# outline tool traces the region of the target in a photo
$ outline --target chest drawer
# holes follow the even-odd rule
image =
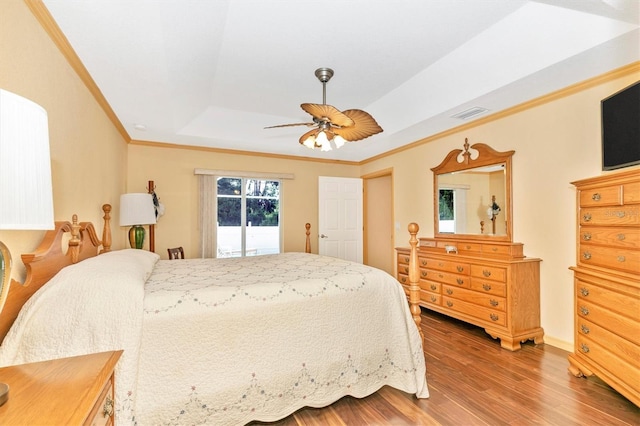
[[[579,203],[580,207],[607,206],[622,205],[622,185],[616,185],[612,186],[588,189],[583,190],[580,192]]]
[[[591,225],[596,225],[608,226],[612,225],[631,226],[635,226],[640,225],[640,206],[636,205],[632,205],[628,206],[594,207],[588,208],[590,207],[580,208],[580,226]]]
[[[576,295],[578,303],[584,302],[593,303],[603,307],[604,309],[624,315],[638,322],[640,327],[640,288],[627,290],[632,293],[613,291],[604,287],[592,284],[581,280],[576,280]]]
[[[576,330],[577,335],[581,335],[598,342],[605,348],[609,348],[621,358],[634,365],[640,365],[640,346],[629,341],[593,323],[582,318],[578,319]]]
[[[409,253],[405,253],[399,252],[397,255],[397,259],[398,265],[408,265],[409,263],[410,257]]]
[[[640,392],[640,369],[635,365],[629,363],[619,357],[616,353],[599,342],[591,339],[583,335],[578,335],[576,342],[576,352],[600,366],[610,374],[619,378],[619,380],[627,384],[637,392]]]
[[[460,287],[469,288],[470,284],[470,280],[469,276],[454,274],[442,271],[432,270],[421,270],[420,272],[421,278],[442,283],[453,284]],[[425,273],[423,278],[423,272]]]
[[[576,311],[578,316],[584,319],[594,323],[636,344],[640,344],[639,324],[637,320],[627,317],[595,304],[588,302],[580,298],[577,302]]]
[[[437,282],[424,280],[420,280],[419,283],[421,289],[425,291],[436,293],[440,293],[442,284]]]
[[[484,278],[490,280],[505,282],[506,280],[506,269],[504,268],[497,267],[485,265],[477,265],[473,264],[475,265],[471,265],[471,275],[474,277]]]
[[[605,245],[613,247],[636,249],[640,249],[640,228],[622,227],[597,227],[585,226],[580,229],[580,244],[592,244]]]
[[[622,271],[639,274],[640,269],[640,250],[616,249],[593,245],[581,244],[579,248],[579,263],[584,266],[593,265],[620,270]]]

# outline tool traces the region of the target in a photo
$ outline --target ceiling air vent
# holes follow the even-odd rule
[[[471,108],[451,116],[453,118],[464,120],[471,118],[484,113],[488,111],[488,109],[480,107],[475,107]]]

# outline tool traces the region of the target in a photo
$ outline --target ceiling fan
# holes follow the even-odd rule
[[[334,71],[329,68],[320,68],[315,71],[315,75],[323,85],[323,104],[302,103],[301,108],[313,117],[313,122],[288,124],[265,127],[270,128],[301,126],[315,127],[300,137],[299,143],[311,149],[320,148],[322,152],[332,150],[331,141],[338,149],[346,142],[354,142],[384,131],[371,115],[364,111],[356,109],[341,111],[334,107],[326,104],[326,83],[334,76]]]

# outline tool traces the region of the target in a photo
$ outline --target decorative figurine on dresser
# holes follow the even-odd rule
[[[512,242],[512,157],[515,151],[499,152],[482,143],[471,145],[465,138],[464,150],[452,150],[440,165],[431,169],[434,173],[434,238],[420,238],[418,252],[420,299],[421,306],[481,327],[493,338],[500,339],[501,347],[514,351],[520,349],[522,341],[533,340],[536,344],[543,343],[544,332],[540,325],[539,259],[524,257],[522,244]],[[409,278],[409,248],[397,248],[397,263],[398,279],[408,292]]]
[[[573,182],[577,190],[577,265],[571,268],[574,272],[574,353],[569,355],[569,370],[576,376],[595,374],[639,407],[640,404],[640,167],[626,171],[613,173]]]

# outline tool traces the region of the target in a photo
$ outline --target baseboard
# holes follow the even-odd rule
[[[572,342],[568,342],[546,335],[545,334],[544,339],[545,344],[547,344],[569,352],[573,352],[574,350],[574,346]]]

